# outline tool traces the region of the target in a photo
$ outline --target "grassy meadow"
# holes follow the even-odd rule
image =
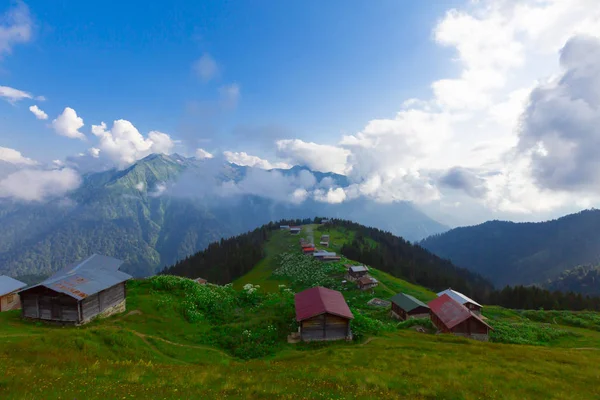
[[[208,398],[371,399],[600,399],[600,324],[600,314],[544,311],[516,311],[495,307],[483,308],[489,323],[496,329],[489,344],[447,335],[419,333],[408,324],[389,319],[388,310],[366,305],[372,297],[387,299],[401,290],[428,302],[435,293],[376,270],[370,271],[381,283],[374,294],[363,293],[341,282],[344,261],[332,264],[312,264],[309,257],[298,257],[298,237],[277,231],[267,245],[267,257],[253,270],[230,286],[201,286],[185,278],[164,276],[128,282],[127,312],[80,327],[62,327],[20,320],[19,311],[0,313],[0,399],[118,399],[141,398],[164,399]],[[325,280],[340,287],[355,316],[352,327],[358,339],[352,342],[287,344],[286,335],[295,330],[293,292]],[[330,231],[334,247],[343,240],[344,234]],[[317,241],[321,232],[313,231]]]

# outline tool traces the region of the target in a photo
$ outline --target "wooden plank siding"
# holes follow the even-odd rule
[[[27,292],[21,293],[21,300],[23,305],[22,312],[23,317],[40,319],[59,322],[78,323],[86,322],[99,314],[103,311],[120,303],[125,299],[126,294],[125,283],[123,282],[98,293],[87,297],[80,301],[70,296],[57,292],[45,287],[35,288]]]
[[[349,320],[345,318],[326,313],[301,321],[300,331],[302,340],[328,340],[343,339],[349,336]]]
[[[21,308],[20,300],[18,295],[16,292],[12,292],[2,296],[0,296],[0,312],[14,310]]]

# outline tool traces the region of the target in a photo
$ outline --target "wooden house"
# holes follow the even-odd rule
[[[329,240],[330,236],[328,235],[322,235],[320,241],[325,242],[329,242]]]
[[[295,226],[289,228],[290,234],[295,235],[299,234],[301,231],[301,227]]]
[[[315,251],[316,249],[313,247],[303,247],[302,250],[304,254],[307,254],[312,255]]]
[[[424,303],[410,295],[402,293],[398,293],[390,299],[391,301],[391,311],[392,317],[402,320],[406,320],[412,318],[430,318],[430,308]]]
[[[465,306],[455,300],[447,294],[443,294],[429,303],[431,320],[440,333],[451,333],[455,335],[485,341],[489,341],[489,332],[493,329],[486,323],[482,320],[480,316],[472,312]]]
[[[341,257],[336,255],[332,256],[326,256],[319,258],[320,261],[325,262],[337,262],[341,260]]]
[[[318,243],[321,245],[319,246],[328,247],[329,247],[329,242],[320,241],[322,242]]]
[[[4,275],[0,275],[0,312],[20,309],[21,305],[20,300],[17,292],[24,287],[27,286],[25,283]]]
[[[199,277],[199,278],[194,279],[195,282],[201,285],[205,285],[209,282],[206,279],[202,278]]]
[[[367,275],[368,273],[368,267],[361,265],[346,265],[347,269],[348,267],[347,274],[347,279],[355,281],[362,277]]]
[[[315,247],[314,244],[309,242],[305,240],[301,242],[301,246],[302,248],[313,247],[313,248]]]
[[[83,324],[98,316],[102,317],[125,311],[126,299],[126,281],[133,277],[118,270],[124,262],[110,257],[94,254],[86,259],[67,266],[39,284],[26,289],[19,292],[22,308],[22,317],[64,323]]]
[[[366,275],[356,280],[358,288],[361,290],[367,290],[372,289],[377,286],[378,286],[378,281],[374,278],[368,275]]]
[[[295,295],[295,303],[296,319],[299,324],[299,333],[302,341],[308,341],[337,340],[346,339],[351,339],[350,321],[354,318],[343,296],[340,292],[322,287],[314,287],[301,292]]]
[[[459,292],[453,290],[450,288],[436,294],[439,297],[446,294],[453,299],[468,308],[469,310],[478,315],[482,315],[481,314],[482,305],[481,305],[470,298],[466,296]]]
[[[288,225],[280,225],[280,229],[283,230],[289,230],[290,228],[290,226]]]
[[[336,253],[334,252],[330,252],[321,250],[313,253],[313,255],[315,258],[316,259],[321,260],[326,257],[336,257]]]

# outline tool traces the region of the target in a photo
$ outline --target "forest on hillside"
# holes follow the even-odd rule
[[[600,266],[578,266],[574,268],[566,271],[557,278],[549,281],[543,285],[546,289],[564,291],[562,292],[571,291],[587,295],[600,296]]]
[[[497,286],[542,284],[557,277],[563,272],[579,265],[600,265],[600,210],[591,209],[550,221],[535,223],[517,223],[502,221],[491,221],[475,226],[456,228],[445,233],[434,235],[420,242],[421,245],[440,257],[447,258],[457,265],[478,273],[491,280]]]

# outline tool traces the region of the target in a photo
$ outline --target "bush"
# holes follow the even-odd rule
[[[429,318],[413,318],[398,323],[396,326],[399,329],[406,329],[410,328],[414,326],[422,326],[427,329],[432,330],[436,330],[436,329],[432,322]]]
[[[490,340],[494,342],[514,344],[541,345],[546,345],[559,338],[569,336],[578,336],[574,333],[557,329],[550,326],[546,326],[527,322],[521,322],[513,323],[501,321],[490,321],[490,325],[494,328],[490,335]]]

